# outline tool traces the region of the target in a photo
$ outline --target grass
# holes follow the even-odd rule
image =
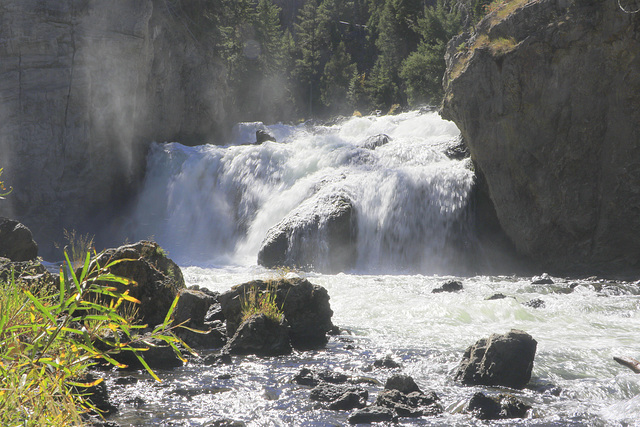
[[[0,200],[4,199],[4,196],[7,196],[12,190],[12,188],[7,189],[4,184],[4,182],[0,180]],[[3,169],[4,168],[0,168],[0,176],[2,175]]]
[[[90,270],[90,253],[86,254],[81,272],[75,274],[69,255],[65,252],[66,266],[61,267],[59,287],[56,291],[34,291],[22,286],[22,282],[13,275],[10,279],[0,282],[0,426],[39,426],[43,425],[74,426],[83,424],[82,415],[91,412],[99,412],[86,397],[76,390],[99,384],[102,379],[86,383],[82,382],[88,370],[99,362],[119,367],[126,367],[115,360],[115,354],[126,351],[133,352],[150,374],[159,381],[142,356],[143,349],[136,349],[132,345],[144,342],[139,331],[147,325],[134,325],[128,316],[124,317],[118,311],[124,303],[138,304],[137,300],[124,292],[118,292],[113,284],[132,285],[132,281],[109,273],[109,268],[123,260],[114,261]],[[178,302],[176,298],[163,323],[154,329],[152,335],[170,345],[178,356],[182,358],[178,345],[183,344],[173,333],[172,312]],[[97,350],[99,342],[100,346],[109,350]]]
[[[268,280],[266,288],[263,292],[255,285],[251,286],[245,293],[241,301],[241,323],[245,321],[250,317],[256,314],[265,314],[267,318],[279,323],[283,315],[282,307],[279,307],[276,301],[278,284],[278,280]]]

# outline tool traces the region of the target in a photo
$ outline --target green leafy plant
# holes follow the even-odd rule
[[[278,283],[276,280],[269,280],[265,290],[259,290],[256,285],[251,286],[245,293],[241,301],[241,315],[242,313],[241,323],[256,314],[264,314],[270,319],[276,322],[280,321],[283,315],[282,307],[276,303]]]
[[[124,260],[112,261],[103,266],[90,267],[90,253],[86,254],[82,268],[77,272],[67,266],[73,264],[65,251],[66,266],[60,269],[59,289],[55,292],[34,293],[21,287],[21,282],[13,276],[0,284],[0,425],[14,426],[65,425],[82,425],[82,414],[90,411],[99,412],[87,397],[77,390],[99,384],[102,379],[87,383],[82,381],[90,367],[98,363],[106,363],[122,368],[127,367],[116,360],[119,352],[132,352],[155,380],[161,381],[142,357],[150,338],[158,339],[172,347],[177,356],[184,360],[180,347],[190,350],[173,332],[172,317],[178,298],[175,299],[162,324],[157,326],[151,334],[141,335],[141,331],[147,325],[137,325],[121,315],[119,310],[125,302],[136,304],[140,302],[129,295],[128,291],[120,292],[111,284],[132,285],[134,281],[110,274],[109,269]]]

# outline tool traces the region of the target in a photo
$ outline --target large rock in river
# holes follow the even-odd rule
[[[500,224],[521,253],[552,269],[610,270],[640,268],[640,32],[640,14],[623,12],[617,1],[551,0],[508,1],[507,7],[519,6],[512,12],[495,11],[477,24],[475,32],[453,39],[448,48],[443,117],[454,121],[461,131],[478,170],[484,175]]]
[[[467,349],[455,375],[455,379],[467,385],[503,386],[519,389],[524,388],[530,380],[537,346],[537,342],[526,332],[518,330],[512,330],[505,334],[493,334],[488,338],[481,339]]]
[[[281,308],[289,325],[289,331],[292,347],[299,349],[309,349],[323,347],[327,342],[327,334],[333,327],[331,319],[333,313],[329,304],[329,296],[325,288],[312,284],[305,279],[283,279],[279,280],[267,281],[258,280],[239,285],[220,295],[219,299],[224,316],[227,322],[227,335],[232,338],[240,325],[242,318],[242,303],[247,294],[254,288],[259,292],[264,292],[270,289],[276,289],[276,305]]]
[[[269,230],[258,253],[258,264],[268,267],[311,267],[319,271],[338,272],[346,270],[354,266],[357,254],[356,249],[357,228],[355,224],[356,218],[354,207],[348,195],[343,193],[329,194],[320,193],[308,199],[295,209],[280,222]]]
[[[17,262],[35,260],[38,255],[38,247],[36,243],[33,239],[31,231],[25,226],[19,222],[8,218],[0,217],[0,257],[8,258],[12,261]]]
[[[180,269],[165,253],[157,243],[148,241],[143,241],[133,244],[125,245],[115,249],[108,249],[102,252],[92,261],[93,265],[97,262],[103,267],[110,262],[118,260],[127,260],[116,264],[109,269],[112,274],[134,280],[135,284],[127,287],[119,285],[119,291],[129,290],[130,295],[140,300],[138,307],[138,314],[143,323],[153,326],[162,323],[173,301],[180,291],[185,288],[184,280]]]

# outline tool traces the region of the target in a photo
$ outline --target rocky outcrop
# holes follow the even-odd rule
[[[289,338],[288,324],[284,318],[277,321],[268,317],[263,313],[253,315],[240,324],[240,325],[223,349],[223,352],[238,355],[245,355],[254,354],[260,356],[277,356],[290,354],[292,350]]]
[[[35,260],[38,255],[38,247],[36,243],[33,239],[31,231],[25,226],[17,221],[6,218],[0,217],[0,257],[4,257],[16,262]]]
[[[330,307],[328,294],[325,288],[312,284],[304,279],[283,279],[270,282],[258,280],[233,287],[230,291],[221,294],[219,298],[224,316],[227,322],[227,336],[233,336],[240,325],[242,316],[242,301],[254,286],[258,292],[266,292],[269,287],[276,290],[275,304],[281,308],[289,325],[289,334],[293,347],[301,350],[324,347],[328,340],[326,335],[333,327],[331,320],[333,313]]]
[[[537,346],[537,342],[527,333],[519,330],[512,330],[505,334],[493,334],[488,338],[481,339],[467,349],[455,375],[455,379],[467,385],[501,386],[519,389],[525,388],[530,379]]]
[[[474,33],[455,38],[448,47],[443,117],[454,121],[460,129],[478,171],[484,176],[501,226],[520,252],[540,264],[556,270],[609,271],[617,269],[638,269],[640,254],[640,71],[640,14],[625,13],[615,1],[541,0],[519,0],[506,3],[514,12],[495,11],[478,24]]]
[[[163,322],[165,317],[175,298],[181,290],[185,288],[185,284],[180,268],[170,259],[166,255],[160,246],[156,242],[142,241],[135,244],[125,245],[115,249],[108,249],[102,252],[92,261],[91,268],[97,263],[102,267],[113,261],[125,260],[110,267],[109,271],[115,275],[133,280],[135,283],[129,286],[118,284],[112,284],[118,287],[119,292],[129,291],[129,294],[141,302],[137,306],[140,320],[152,327]]]
[[[269,230],[258,253],[258,264],[268,267],[310,267],[316,270],[326,272],[341,272],[353,267],[356,260],[356,240],[357,234],[355,210],[349,196],[343,193],[331,194],[320,193],[308,199],[281,221]]]
[[[105,221],[119,212],[143,176],[146,150],[152,141],[178,140],[187,143],[216,135],[228,118],[221,105],[225,92],[225,71],[212,56],[211,51],[202,47],[189,27],[190,23],[180,10],[162,0],[116,0],[112,2],[97,0],[5,0],[0,9],[0,137],[1,166],[14,189],[10,197],[0,204],[0,214],[16,218],[30,227],[41,247],[42,256],[54,255],[53,242],[63,242],[63,228],[95,232],[96,224],[106,229],[105,235],[97,235],[97,243],[106,246],[114,244],[113,235]]]

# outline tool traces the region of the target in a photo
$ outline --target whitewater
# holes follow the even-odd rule
[[[614,356],[639,357],[640,295],[637,283],[551,277],[552,284],[534,284],[534,277],[517,275],[505,264],[501,275],[486,275],[481,268],[493,262],[475,236],[472,195],[475,176],[471,160],[450,158],[446,153],[457,141],[460,133],[453,123],[442,120],[435,112],[415,111],[392,116],[351,117],[331,125],[238,123],[228,144],[188,147],[175,142],[154,144],[148,158],[147,175],[134,213],[124,231],[130,240],[153,238],[181,265],[187,286],[196,285],[220,292],[250,280],[297,274],[328,290],[335,323],[344,332],[330,339],[326,349],[267,359],[254,357],[236,358],[233,365],[209,366],[192,362],[179,369],[159,373],[163,384],[152,383],[144,373],[134,373],[140,380],[134,387],[115,384],[119,373],[108,379],[120,411],[114,420],[123,425],[204,425],[225,418],[256,426],[344,426],[349,412],[327,410],[309,400],[309,389],[290,382],[301,367],[328,369],[383,382],[394,372],[411,375],[423,391],[435,390],[445,408],[445,414],[434,418],[400,418],[400,425],[487,425],[463,412],[464,405],[477,390],[490,395],[506,392],[502,389],[462,386],[452,379],[465,349],[479,339],[516,328],[529,332],[538,343],[531,383],[523,390],[506,390],[533,407],[527,419],[496,421],[499,425],[546,426],[634,426],[640,418],[640,377],[612,360]],[[327,262],[322,233],[310,237],[309,247],[318,247],[317,269],[271,270],[257,265],[257,254],[269,230],[284,220],[299,217],[312,201],[334,193],[347,194],[356,213],[356,260],[350,268],[336,275],[322,272]],[[390,355],[403,366],[399,370],[369,369],[375,360]],[[452,278],[463,283],[462,292],[432,294],[432,290]],[[254,144],[257,129],[268,131],[277,140]],[[381,135],[388,136],[388,144],[368,147],[366,141]],[[175,390],[184,390],[207,390],[185,396]],[[371,386],[370,405],[380,387]],[[505,298],[487,299],[499,293]],[[466,260],[476,260],[471,268]]]

